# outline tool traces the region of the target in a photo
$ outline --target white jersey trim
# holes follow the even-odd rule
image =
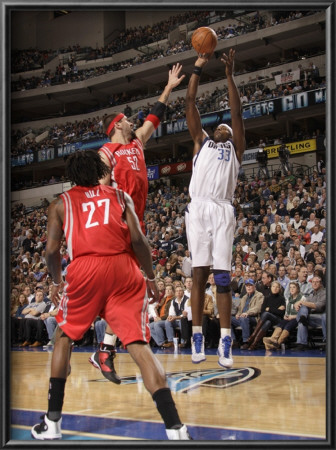
[[[69,256],[72,261],[73,257],[72,245],[73,225],[73,213],[71,199],[70,195],[66,192],[62,194],[65,204],[65,222],[64,220],[65,225],[64,232],[66,237]]]
[[[142,309],[141,314],[141,328],[142,332],[143,340],[146,341],[146,332],[147,322],[146,318],[148,309],[148,305],[147,286],[146,289],[145,294],[144,296]]]

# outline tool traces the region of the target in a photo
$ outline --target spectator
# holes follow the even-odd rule
[[[247,349],[249,345],[247,342],[250,337],[251,331],[256,325],[261,312],[261,308],[264,298],[263,294],[255,289],[255,283],[253,279],[249,278],[245,280],[246,294],[241,299],[238,308],[237,314],[231,318],[231,333],[233,341],[237,341],[234,329],[239,326],[242,328],[242,338],[243,342],[240,348],[243,349]]]
[[[21,320],[26,316],[22,312],[27,306],[29,304],[28,299],[25,293],[21,293],[16,299],[15,297],[15,302],[14,307],[11,312],[11,345],[16,346],[23,343],[23,335],[20,336],[20,328]],[[23,329],[21,332],[22,333]]]
[[[318,225],[314,225],[312,229],[311,240],[311,242],[316,242],[321,243],[323,239],[323,234],[320,230]]]
[[[154,321],[149,324],[150,328],[151,336],[155,343],[160,347],[166,342],[167,342],[165,334],[165,321],[168,317],[170,305],[173,298],[174,298],[175,292],[174,288],[172,284],[166,284],[165,291],[165,295],[160,302],[157,308],[157,315],[158,316],[154,317]]]
[[[298,272],[298,282],[300,287],[300,291],[303,295],[307,296],[311,294],[313,291],[313,289],[311,283],[307,281],[308,274],[308,270],[307,267],[304,266],[300,268],[300,270]]]
[[[273,275],[266,271],[262,271],[261,280],[256,283],[256,289],[263,294],[265,298],[271,293],[271,285],[273,281]]]
[[[167,318],[164,322],[165,330],[167,338],[167,342],[163,343],[162,347],[167,348],[174,346],[173,340],[175,327],[176,328],[181,326],[181,320],[183,316],[183,312],[185,308],[185,305],[188,299],[188,297],[184,295],[184,291],[183,287],[177,287],[175,290],[175,297],[172,301],[170,305]],[[160,322],[156,323],[159,324]]]
[[[261,247],[256,253],[258,262],[262,263],[261,262],[264,258],[266,252],[270,255],[272,254],[272,250],[268,245],[267,241],[262,241],[261,243]]]
[[[19,347],[24,347],[28,346],[33,347],[37,347],[42,346],[42,342],[43,340],[42,335],[44,327],[44,321],[39,320],[39,316],[46,310],[47,304],[43,301],[44,299],[43,293],[41,290],[37,290],[35,296],[35,301],[27,306],[22,311],[22,315],[25,317],[22,320],[22,326],[24,341]],[[32,344],[32,338],[35,331],[36,336],[35,340]]]
[[[294,306],[301,301],[305,301],[306,299],[300,291],[299,283],[295,281],[291,281],[289,284],[289,289],[290,293],[286,307],[286,310],[283,321],[279,322],[274,330],[272,335],[270,338],[264,337],[263,340],[266,350],[270,350],[277,349],[286,341],[289,336],[291,332],[295,330],[297,326],[297,311]]]
[[[296,319],[298,323],[297,338],[297,346],[292,350],[302,351],[308,348],[308,325],[315,328],[321,326],[322,326],[323,338],[326,342],[326,322],[325,318],[326,310],[326,291],[322,284],[322,279],[315,275],[312,280],[313,293],[307,296],[305,300],[301,300],[296,303],[296,309],[298,312]]]
[[[277,325],[284,317],[286,304],[285,299],[281,293],[281,284],[277,281],[273,281],[271,285],[271,293],[265,297],[263,303],[261,307],[261,316],[254,331],[247,341],[248,346],[249,344],[248,350],[254,350],[265,335],[269,328],[273,325]]]
[[[167,231],[164,236],[164,240],[160,242],[160,249],[165,251],[168,257],[169,257],[174,250],[174,245],[172,241],[170,239],[170,235]]]
[[[284,266],[280,266],[278,270],[278,276],[277,281],[281,284],[283,291],[284,292],[290,280],[289,279],[286,274],[286,270]]]
[[[33,233],[30,231],[29,230],[25,238],[22,243],[22,248],[24,253],[29,252],[32,257],[35,251],[35,247],[36,243],[33,237]]]

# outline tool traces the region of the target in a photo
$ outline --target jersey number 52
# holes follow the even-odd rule
[[[136,156],[130,157],[131,156],[127,157],[128,160],[133,170],[139,171],[140,170],[138,166],[138,160]]]

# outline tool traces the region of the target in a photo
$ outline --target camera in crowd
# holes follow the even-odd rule
[[[265,166],[267,165],[268,155],[266,150],[262,148],[259,148],[256,157],[256,159],[261,166]]]

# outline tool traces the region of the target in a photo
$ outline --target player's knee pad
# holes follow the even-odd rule
[[[214,278],[218,293],[226,293],[231,291],[231,280],[230,273],[229,271],[221,270],[215,270],[213,271],[214,275]]]

